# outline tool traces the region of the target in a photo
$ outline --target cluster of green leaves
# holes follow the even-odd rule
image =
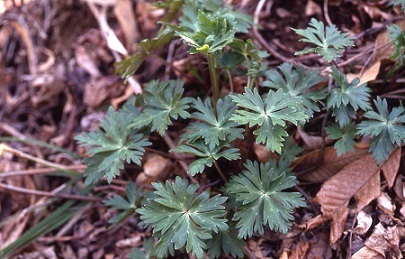
[[[405,110],[402,106],[393,108],[389,113],[387,101],[377,97],[374,104],[378,112],[372,110],[370,99],[371,89],[365,84],[359,85],[359,78],[349,82],[346,76],[335,66],[331,66],[331,80],[330,89],[326,88],[327,78],[320,75],[320,71],[308,70],[285,63],[274,69],[268,69],[263,59],[268,54],[259,50],[250,39],[244,40],[235,38],[235,33],[247,31],[252,22],[250,18],[222,4],[220,0],[165,0],[158,5],[169,10],[162,20],[164,25],[157,38],[140,42],[138,52],[132,61],[128,60],[118,63],[118,71],[125,77],[134,73],[150,52],[179,36],[189,47],[190,54],[202,54],[209,59],[211,80],[215,80],[216,70],[224,71],[232,84],[232,75],[244,75],[248,80],[242,93],[231,93],[221,98],[214,93],[214,98],[184,97],[184,82],[173,80],[165,82],[157,80],[151,81],[134,103],[118,111],[109,110],[99,129],[92,133],[84,133],[76,138],[80,145],[87,147],[90,156],[83,161],[88,164],[85,174],[87,184],[94,183],[104,177],[110,182],[118,175],[126,162],[140,165],[145,146],[152,145],[144,136],[156,133],[163,137],[176,120],[187,124],[177,146],[169,152],[186,153],[196,156],[187,169],[192,177],[214,165],[222,177],[220,158],[231,161],[241,159],[240,151],[235,144],[235,140],[242,139],[248,134],[256,136],[256,143],[265,145],[267,149],[279,153],[279,159],[263,163],[247,160],[242,171],[235,174],[227,171],[226,176],[232,174],[230,181],[223,186],[221,193],[211,197],[209,190],[201,192],[198,185],[178,177],[173,181],[151,183],[156,190],[150,197],[132,183],[127,186],[125,199],[120,196],[112,196],[103,203],[120,212],[109,221],[117,224],[136,211],[145,227],[153,229],[153,235],[159,239],[153,247],[153,239],[145,240],[144,251],[135,248],[128,258],[164,258],[178,250],[202,258],[205,250],[210,258],[217,258],[223,254],[242,257],[244,241],[255,233],[263,234],[266,228],[286,233],[291,225],[293,207],[304,207],[305,203],[300,193],[289,191],[298,182],[289,167],[294,159],[302,150],[289,137],[289,126],[304,124],[316,114],[325,110],[331,113],[335,120],[325,130],[330,139],[336,140],[335,147],[339,156],[353,150],[358,136],[367,135],[372,137],[370,150],[379,164],[387,158],[394,148],[405,144]],[[339,57],[344,48],[353,45],[353,38],[341,32],[334,26],[325,27],[323,23],[312,18],[308,29],[292,29],[303,37],[303,41],[317,46],[295,54],[314,52],[319,54],[330,63]],[[396,47],[393,57],[398,60],[403,57],[404,45],[403,35],[394,26],[390,35]],[[182,11],[178,25],[169,24]]]
[[[137,51],[135,55],[131,56],[126,59],[115,64],[116,73],[126,79],[135,74],[148,56],[154,51],[161,47],[166,45],[179,36],[183,35],[184,39],[188,40],[187,36],[181,33],[194,34],[194,32],[200,31],[197,42],[201,43],[200,38],[205,35],[204,41],[207,41],[201,45],[195,45],[195,47],[204,49],[204,44],[212,43],[210,51],[217,50],[221,44],[221,38],[228,42],[235,32],[247,33],[253,22],[252,17],[242,12],[222,3],[222,0],[166,0],[155,3],[155,7],[167,9],[167,14],[160,19],[161,27],[155,38],[145,39],[137,44]],[[205,26],[206,24],[196,23],[196,17],[201,15],[200,22],[206,18],[213,19],[215,26]],[[180,22],[178,26],[171,23],[181,12],[179,19]],[[222,35],[219,37],[218,31],[212,34],[213,30],[217,30],[220,28]],[[225,23],[223,17],[226,16]],[[181,32],[176,35],[175,32]],[[211,36],[215,35],[215,39]]]
[[[336,67],[331,65],[331,76],[336,81],[337,86],[331,90],[327,99],[327,107],[332,113],[337,123],[333,123],[324,129],[332,140],[336,140],[335,147],[339,156],[347,152],[354,151],[355,138],[360,135],[367,135],[373,137],[370,148],[377,163],[379,164],[388,158],[395,147],[403,145],[405,140],[404,109],[402,106],[394,107],[389,114],[387,102],[379,97],[374,101],[378,113],[371,110],[370,97],[371,89],[364,83],[359,85],[360,80],[356,78],[349,83],[346,76]],[[334,26],[325,27],[322,22],[311,19],[310,28],[306,29],[292,29],[304,38],[303,41],[317,45],[318,47],[305,50],[295,53],[298,54],[304,54],[310,52],[315,52],[323,56],[324,59],[330,62],[337,58],[344,47],[351,46],[353,38],[344,33],[340,33]],[[394,68],[404,65],[405,35],[399,26],[395,25],[391,25],[388,29],[390,37],[395,47],[394,52],[391,58],[397,61]],[[363,118],[372,120],[363,120],[356,126],[357,112],[359,108],[365,111]],[[392,4],[403,4],[403,1],[392,1]]]

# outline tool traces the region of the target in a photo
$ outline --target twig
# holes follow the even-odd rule
[[[98,201],[102,200],[100,198],[84,196],[75,195],[69,194],[55,193],[28,189],[20,187],[13,186],[8,184],[0,183],[0,189],[3,189],[16,192],[27,194],[49,197],[57,197],[61,198],[78,200],[89,201]]]
[[[329,0],[324,0],[324,4],[323,6],[325,19],[329,26],[331,26],[334,24],[331,21],[330,16],[329,18],[328,8]]]
[[[47,161],[43,159],[35,157],[29,154],[20,151],[10,147],[4,144],[0,144],[0,154],[1,156],[2,152],[7,151],[13,154],[36,162],[43,165],[51,167],[55,169],[63,171],[73,176],[81,175],[79,172],[69,169],[62,165]]]
[[[20,170],[16,171],[0,172],[0,178],[14,177],[26,175],[34,175],[52,173],[60,171],[59,169],[51,168],[33,168],[35,169]],[[65,169],[77,171],[75,170],[83,170],[88,166],[84,165],[73,165],[71,166],[65,166]]]

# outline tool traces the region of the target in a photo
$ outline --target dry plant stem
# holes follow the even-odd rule
[[[228,181],[227,179],[220,168],[217,162],[218,161],[214,161],[214,165],[216,168],[220,176],[225,183],[229,182]]]
[[[179,154],[177,153],[173,153],[175,158],[176,158],[183,169],[186,173],[186,174],[193,183],[194,183],[198,182],[188,173],[188,166],[184,161],[183,157]],[[176,146],[172,139],[170,137],[166,132],[164,135],[164,140],[169,147],[170,148],[172,149],[173,148]]]
[[[2,152],[7,151],[11,153],[20,157],[28,159],[36,162],[43,165],[48,166],[55,169],[60,170],[69,174],[72,176],[76,176],[81,175],[81,173],[74,170],[69,169],[64,166],[54,163],[33,156],[20,151],[12,148],[4,144],[0,144],[0,154],[1,156]]]
[[[217,114],[216,105],[218,101],[219,97],[219,93],[218,76],[216,70],[215,54],[208,54],[207,59],[208,57],[208,63],[210,74],[211,81],[213,92],[213,105],[215,114]]]
[[[61,198],[77,200],[90,201],[98,201],[102,200],[100,198],[84,196],[75,195],[67,194],[55,193],[28,189],[14,186],[2,183],[0,183],[0,189],[2,189],[21,193],[48,197],[57,197]]]
[[[324,0],[324,4],[323,7],[325,19],[329,26],[331,26],[334,24],[330,21],[332,20],[330,19],[328,10],[329,0]]]
[[[372,46],[348,59],[347,60],[340,63],[339,63],[337,67],[342,67],[350,64],[355,60],[362,57],[366,54],[370,52],[372,52],[376,50],[380,49],[389,45],[393,43],[389,42],[387,42],[375,48]]]
[[[53,168],[34,168],[36,169],[32,169],[16,171],[0,172],[0,179],[4,178],[20,176],[27,175],[37,175],[50,173],[59,172],[60,170]],[[65,169],[77,171],[80,170],[80,171],[85,170],[87,166],[85,165],[74,165],[72,166],[65,166]]]
[[[357,219],[356,221],[357,217],[357,213],[355,213],[353,221],[351,226],[351,230],[349,236],[349,242],[348,257],[349,259],[352,258],[351,249],[352,251],[352,244],[353,234],[353,230],[355,226]]]

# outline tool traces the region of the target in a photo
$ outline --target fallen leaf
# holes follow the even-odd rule
[[[375,251],[367,247],[363,247],[353,255],[352,254],[352,259],[384,259],[386,258]]]
[[[309,17],[310,16],[318,15],[322,15],[322,9],[318,4],[311,0],[308,0],[308,1],[305,7],[305,15]]]
[[[389,158],[381,168],[385,177],[387,181],[388,187],[391,188],[393,187],[397,174],[399,170],[401,158],[401,148],[397,148],[390,156]]]
[[[360,85],[376,79],[379,73],[380,67],[381,67],[381,63],[380,61],[376,61],[372,66],[367,68],[360,74],[353,74],[351,73],[347,74],[347,78],[350,83],[353,79],[358,78],[360,79],[360,82],[357,84]]]
[[[381,194],[381,187],[380,174],[377,173],[370,177],[370,178],[364,186],[359,190],[358,190],[354,196],[357,202],[356,205],[356,212],[360,211],[372,201],[378,198]]]
[[[372,234],[365,242],[365,246],[381,255],[384,258],[403,258],[400,251],[399,247],[399,243],[400,239],[398,230],[397,226],[389,227],[385,228],[380,222],[375,227]]]
[[[138,26],[135,18],[134,11],[132,4],[130,0],[118,0],[114,6],[113,12],[119,23],[124,33],[126,41],[126,49],[131,50],[135,43],[139,40],[140,36],[138,30]]]
[[[321,136],[312,136],[307,133],[304,130],[303,131],[299,125],[297,128],[297,133],[304,143],[304,149],[309,150],[313,150],[321,147],[323,141]],[[331,142],[330,138],[325,140],[326,143],[324,144],[327,144]]]
[[[294,163],[292,167],[298,178],[302,181],[306,181],[312,183],[321,183],[328,179],[337,173],[350,163],[359,159],[365,156],[368,152],[368,150],[364,148],[355,148],[355,152],[348,152],[339,157],[337,155],[336,150],[332,147],[326,147],[323,152],[319,149],[303,155],[298,158]],[[322,153],[322,161],[320,165],[317,165],[318,158]],[[309,169],[313,168],[313,170]]]
[[[332,228],[330,242],[332,244],[337,241],[343,232],[344,223],[348,214],[347,206],[351,198],[376,174],[380,171],[372,155],[368,155],[360,159],[355,161],[345,167],[338,173],[325,182],[316,196],[316,201],[321,205],[321,209],[324,217],[332,219]]]
[[[357,225],[352,231],[352,233],[359,235],[363,235],[364,234],[369,230],[371,226],[373,221],[371,216],[363,211],[360,211],[357,215]]]

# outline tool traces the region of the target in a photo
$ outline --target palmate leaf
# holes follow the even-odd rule
[[[110,207],[110,210],[117,210],[121,212],[110,219],[109,222],[115,224],[121,222],[130,215],[135,212],[138,207],[140,203],[140,199],[142,198],[142,188],[137,188],[136,184],[130,181],[125,190],[127,199],[126,199],[119,195],[115,194],[102,202],[106,205]]]
[[[325,128],[329,138],[337,141],[334,145],[335,148],[337,152],[337,155],[340,156],[347,152],[355,152],[354,145],[355,147],[356,143],[354,140],[356,133],[356,126],[354,122],[352,122],[342,127],[335,123]]]
[[[192,54],[199,53],[209,54],[217,52],[223,49],[223,48],[234,40],[234,35],[236,32],[235,24],[233,16],[227,14],[218,16],[212,15],[207,14],[200,10],[197,17],[197,26],[196,30],[192,31],[185,31],[178,29],[176,32],[191,48],[189,52]]]
[[[276,70],[271,70],[266,74],[267,80],[262,83],[263,86],[266,86],[276,90],[281,89],[286,93],[288,93],[293,100],[297,100],[297,103],[300,103],[305,113],[310,117],[312,117],[314,112],[321,111],[316,103],[325,98],[325,91],[307,91],[312,87],[326,80],[326,78],[320,75],[318,71],[310,70],[306,70],[302,67],[298,67],[297,70],[293,69],[293,65],[288,63],[284,63],[278,67],[281,73]]]
[[[191,131],[181,135],[181,141],[186,140],[190,143],[195,141],[198,139],[203,139],[205,144],[209,146],[210,149],[213,149],[220,144],[221,141],[225,141],[230,142],[236,139],[242,139],[244,129],[236,127],[240,126],[236,122],[228,120],[236,109],[236,107],[233,103],[230,97],[227,96],[222,99],[219,99],[216,106],[217,115],[216,115],[212,106],[211,99],[207,98],[204,102],[199,98],[197,100],[193,100],[193,107],[198,111],[191,114],[192,116],[200,121],[191,123],[185,130]]]
[[[172,126],[172,119],[176,120],[180,117],[184,119],[190,117],[190,114],[186,111],[189,107],[189,103],[191,102],[191,98],[183,97],[184,88],[183,87],[184,81],[180,81],[170,80],[166,82],[160,82],[156,80],[150,82],[148,86],[144,90],[143,96],[144,100],[144,109],[140,116],[136,118],[130,126],[138,129],[151,124],[152,131],[156,131],[162,136],[170,124]]]
[[[294,219],[292,215],[293,207],[305,207],[306,205],[300,193],[296,192],[288,192],[284,190],[290,188],[296,184],[296,178],[283,172],[277,172],[272,168],[271,163],[262,164],[248,160],[244,165],[246,169],[242,173],[232,177],[230,181],[226,186],[226,192],[231,194],[230,199],[234,198],[237,205],[236,207],[237,211],[232,220],[237,221],[238,237],[243,238],[251,237],[255,231],[264,234],[264,226],[268,226],[270,229],[286,233],[291,225],[290,221]]]
[[[364,117],[372,120],[363,120],[358,126],[357,134],[370,136],[374,137],[371,143],[370,151],[373,152],[373,156],[378,164],[387,159],[388,159],[389,155],[395,147],[395,145],[401,146],[405,141],[405,109],[401,106],[393,108],[389,114],[387,101],[378,96],[374,103],[378,111],[378,113],[374,111],[369,111],[364,114]]]
[[[218,258],[222,255],[230,255],[234,258],[243,258],[245,244],[244,240],[237,237],[237,232],[235,228],[235,222],[228,222],[229,229],[226,231],[220,231],[214,235],[211,239],[207,241],[207,245],[208,249],[207,254],[209,258]]]
[[[124,165],[124,161],[128,163],[132,162],[141,166],[141,158],[144,152],[144,147],[151,144],[148,140],[144,139],[142,134],[131,128],[129,125],[134,119],[133,113],[122,111],[115,112],[111,106],[105,117],[100,124],[103,131],[99,128],[94,132],[81,134],[75,138],[81,146],[90,147],[87,152],[93,157],[84,159],[88,166],[84,174],[87,178],[85,184],[96,183],[102,177],[106,177],[108,182],[111,182],[113,178],[117,176]],[[98,177],[93,177],[93,175]]]
[[[265,143],[267,149],[281,153],[282,142],[288,134],[284,129],[286,122],[291,122],[296,125],[298,122],[302,122],[309,118],[309,116],[299,109],[302,107],[300,103],[295,100],[293,100],[281,89],[275,92],[271,90],[262,98],[256,89],[252,91],[246,87],[244,94],[232,95],[231,97],[238,106],[244,109],[239,109],[232,115],[231,119],[242,125],[248,124],[251,127],[257,125],[260,127],[253,132],[257,136],[256,143]]]
[[[350,119],[355,117],[355,112],[360,108],[365,111],[371,108],[368,100],[370,96],[371,89],[365,84],[358,85],[360,80],[356,77],[352,82],[348,83],[346,75],[339,71],[336,67],[332,66],[332,72],[331,74],[337,83],[339,87],[333,89],[330,94],[327,100],[327,108],[332,110],[337,122],[339,123],[340,127],[342,127],[350,123]]]
[[[180,249],[185,247],[187,251],[199,258],[203,258],[203,251],[207,248],[204,240],[212,238],[212,232],[226,231],[228,228],[225,217],[225,208],[223,205],[227,198],[217,195],[211,198],[209,196],[209,192],[204,192],[198,195],[196,193],[198,186],[197,184],[190,184],[186,180],[176,176],[175,182],[157,183],[152,183],[156,190],[157,198],[148,199],[144,207],[136,210],[141,215],[141,219],[146,226],[153,228],[153,234],[161,235],[155,247],[156,255],[160,258],[167,258],[168,253],[174,256],[174,249]]]
[[[195,159],[189,166],[189,173],[193,176],[204,171],[205,166],[211,167],[215,161],[220,158],[224,158],[228,160],[235,160],[240,159],[239,149],[230,147],[232,146],[229,143],[223,142],[213,148],[211,148],[205,144],[203,140],[199,139],[194,142],[180,145],[170,150],[170,152],[185,153],[192,154],[201,158]]]
[[[338,57],[340,57],[340,53],[345,47],[354,45],[353,42],[354,37],[349,36],[347,33],[342,33],[337,29],[335,25],[329,26],[325,27],[323,23],[316,20],[317,19],[312,18],[307,29],[291,29],[305,38],[299,40],[302,41],[312,43],[318,46],[314,48],[311,48],[296,52],[295,55],[299,55],[314,52],[322,56],[326,60],[330,62]]]

